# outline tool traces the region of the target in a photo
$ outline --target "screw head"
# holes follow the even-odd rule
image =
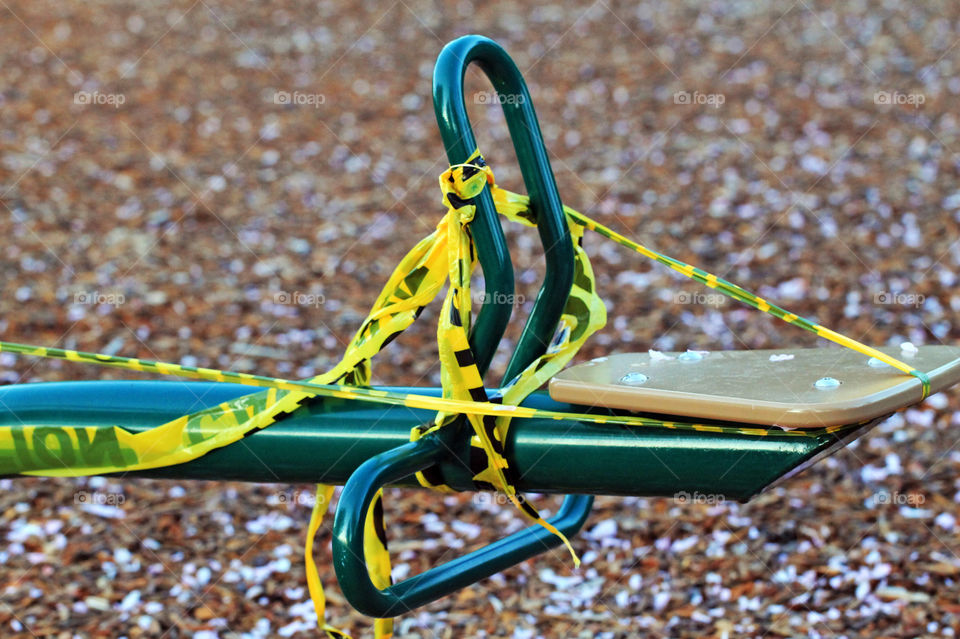
[[[641,385],[648,381],[648,376],[639,372],[631,372],[626,374],[619,379],[619,383],[624,385],[637,386]]]
[[[824,377],[819,379],[814,383],[814,387],[819,390],[830,390],[838,388],[841,384],[840,380],[830,377]]]

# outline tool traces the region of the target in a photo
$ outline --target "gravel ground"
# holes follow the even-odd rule
[[[444,42],[472,31],[494,37],[513,55],[528,79],[565,202],[634,237],[754,289],[869,344],[955,342],[960,229],[959,4],[947,2],[615,2],[522,6],[492,2],[222,3],[65,3],[0,0],[0,270],[0,333],[3,339],[305,377],[334,363],[394,264],[443,214],[435,181],[445,162],[429,100],[432,65]],[[547,554],[400,619],[398,637],[734,637],[741,636],[878,637],[955,636],[960,629],[960,400],[955,393],[937,396],[882,425],[869,437],[746,505],[602,498],[577,546],[585,565],[574,572],[564,552]],[[309,514],[309,487],[96,480],[3,480],[0,496],[0,635],[7,637],[315,637],[300,548]],[[590,237],[597,278],[611,309],[609,326],[583,349],[582,359],[615,351],[813,346],[815,338],[713,297],[632,255]],[[513,511],[482,498],[393,490],[387,506],[396,576],[403,577],[522,525]],[[382,356],[375,374],[384,383],[438,384],[432,310]],[[482,148],[505,187],[522,188],[499,109],[476,103],[471,108]],[[3,382],[122,377],[111,371],[1,357]],[[541,271],[535,233],[508,230],[521,293],[532,299]],[[368,637],[369,621],[351,611],[335,588],[326,531],[319,557],[335,623]],[[467,96],[491,90],[476,69],[468,74]],[[502,370],[511,346],[505,342],[494,368]],[[84,492],[108,496],[104,503],[83,502]]]

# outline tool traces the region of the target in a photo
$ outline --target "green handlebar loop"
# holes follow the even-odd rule
[[[561,539],[537,524],[474,551],[380,590],[372,582],[367,571],[363,547],[365,515],[378,490],[387,484],[399,481],[431,466],[448,451],[446,445],[437,435],[431,435],[370,458],[358,468],[344,487],[334,521],[332,547],[334,566],[344,596],[353,607],[361,613],[375,618],[388,618],[407,612],[445,596],[561,544]],[[549,521],[568,537],[575,535],[584,524],[592,507],[593,497],[585,495],[566,496],[558,514]]]
[[[478,149],[466,110],[462,83],[468,66],[474,62],[480,66],[499,95],[512,98],[500,100],[515,149],[544,250],[546,265],[545,279],[505,372],[504,381],[509,381],[545,352],[555,331],[573,283],[574,251],[562,204],[527,87],[519,70],[503,48],[488,38],[474,35],[462,37],[448,44],[439,55],[434,72],[433,93],[436,115],[450,165],[462,164]],[[470,434],[462,422],[436,433],[372,457],[358,467],[345,484],[336,512],[333,531],[333,555],[335,570],[344,595],[356,611],[382,619],[415,609],[561,544],[561,539],[537,524],[454,560],[380,590],[370,581],[364,551],[364,526],[370,505],[378,489],[459,455],[451,452],[469,445]],[[470,226],[485,279],[485,298],[469,338],[480,373],[486,373],[515,305],[513,269],[500,222],[490,191],[486,187],[474,201],[477,210]],[[592,506],[592,496],[567,495],[557,515],[549,521],[567,537],[573,537],[585,523]]]
[[[450,165],[464,163],[478,147],[466,110],[463,82],[468,65],[475,63],[482,69],[500,96],[511,98],[499,100],[509,129],[544,250],[546,269],[543,283],[504,375],[504,382],[509,381],[545,351],[552,338],[572,286],[574,271],[574,252],[563,208],[529,92],[518,68],[502,47],[487,37],[472,35],[459,38],[446,45],[438,57],[433,78],[434,108]],[[474,200],[477,208],[471,227],[485,280],[486,295],[471,336],[471,344],[480,373],[485,374],[514,307],[513,271],[498,214],[488,188]]]

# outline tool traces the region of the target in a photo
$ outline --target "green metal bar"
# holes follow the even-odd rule
[[[721,495],[728,500],[746,501],[769,484],[840,445],[847,438],[861,435],[870,425],[840,434],[815,437],[751,436],[659,429],[636,429],[556,420],[516,419],[509,432],[504,452],[521,476],[517,488],[525,492],[609,495],[673,496],[680,492]],[[409,442],[410,428],[433,417],[429,411],[338,400],[321,400],[301,408],[288,417],[225,448],[217,449],[194,461],[174,466],[123,474],[138,477],[296,483],[344,483],[368,459]],[[117,425],[137,433],[176,418],[250,393],[250,387],[222,383],[136,380],[35,383],[0,387],[0,428],[18,428],[25,424],[76,427]],[[440,466],[445,482],[456,490],[475,490],[466,464],[469,448],[460,441]],[[573,410],[584,409],[552,401],[545,393],[534,393],[523,405],[544,409]],[[440,395],[439,389],[417,389],[424,394]],[[398,485],[417,485],[408,478]]]
[[[434,105],[441,134],[451,164],[463,163],[478,148],[466,110],[463,83],[467,67],[475,62],[488,77],[499,96],[532,207],[537,216],[539,234],[544,248],[546,267],[544,281],[505,373],[504,380],[510,380],[544,352],[553,336],[573,281],[574,257],[572,245],[561,202],[530,95],[520,72],[505,50],[492,40],[472,34],[454,40],[441,51],[435,67],[433,87]],[[486,283],[487,300],[480,312],[472,336],[476,359],[482,373],[486,370],[509,318],[513,304],[513,272],[497,213],[489,192],[486,188],[475,201],[477,212],[471,225]]]
[[[334,523],[332,547],[335,570],[344,595],[361,613],[380,618],[391,617],[424,605],[503,570],[560,544],[560,538],[539,526],[530,527],[477,550],[379,590],[372,582],[367,571],[364,544],[365,515],[379,489],[386,485],[406,478],[433,465],[437,457],[443,455],[446,444],[437,436],[429,436],[384,453],[365,462],[350,479],[341,496],[341,502],[360,504],[355,508],[338,508]],[[550,522],[567,536],[573,536],[585,523],[593,502],[592,496],[567,497],[560,511]]]

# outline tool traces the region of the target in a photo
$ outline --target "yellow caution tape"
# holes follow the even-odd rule
[[[564,205],[564,211],[568,218],[629,249],[667,266],[673,270],[750,306],[847,348],[879,360],[903,372],[916,377],[921,381],[922,399],[926,398],[930,389],[930,381],[927,375],[906,363],[858,341],[838,333],[811,320],[798,316],[731,282],[674,258],[657,252],[629,239],[575,210]],[[498,211],[506,215],[522,215],[529,212],[529,197],[500,188],[494,184],[490,188]]]
[[[489,402],[453,399],[409,393],[400,393],[378,389],[299,381],[214,369],[183,366],[177,364],[28,345],[0,341],[0,352],[6,352],[108,366],[141,372],[151,372],[197,380],[230,382],[259,387],[303,392],[315,397],[325,397],[457,414],[514,418],[538,418],[578,421],[588,423],[733,433],[760,436],[783,436],[808,437],[836,431],[847,426],[813,429],[782,430],[778,428],[751,427],[705,422],[668,421],[634,415],[598,414],[547,410]],[[38,474],[51,476],[58,471],[60,476],[83,476],[118,470],[112,463],[103,467],[88,466],[71,473],[68,467],[58,468],[54,465]],[[255,394],[241,397],[207,410],[216,414],[237,402],[246,410]],[[159,467],[172,464],[131,462],[131,466],[119,470],[136,470]],[[0,467],[0,473],[29,474],[8,466]],[[19,427],[0,427],[0,439],[6,430],[16,431]],[[78,427],[99,433],[104,427]],[[134,436],[154,432],[163,426],[159,426]],[[201,456],[190,454],[189,459]],[[136,451],[138,447],[134,446],[129,450]]]
[[[469,226],[476,209],[471,201],[488,185],[499,212],[512,221],[531,226],[537,224],[526,197],[497,187],[492,173],[477,150],[465,164],[453,166],[441,175],[440,183],[447,212],[434,233],[420,241],[398,265],[340,361],[331,371],[303,382],[171,363],[4,342],[0,342],[0,351],[211,381],[230,382],[267,388],[136,434],[116,426],[82,427],[19,426],[0,429],[0,474],[75,476],[145,469],[182,463],[232,443],[314,399],[324,397],[422,409],[437,412],[433,422],[412,429],[412,440],[466,417],[474,432],[471,443],[480,454],[470,456],[476,486],[502,491],[528,517],[561,537],[577,561],[569,542],[515,491],[516,473],[504,455],[503,446],[512,418],[543,418],[625,426],[682,429],[761,436],[811,437],[859,426],[855,425],[790,431],[719,424],[661,420],[634,415],[594,414],[534,409],[518,405],[568,363],[589,336],[605,324],[606,314],[582,240],[584,231],[588,229],[755,308],[856,351],[878,359],[921,380],[923,398],[930,392],[927,375],[892,357],[781,308],[736,285],[632,241],[572,209],[564,207],[575,251],[575,278],[555,336],[543,355],[491,396],[484,387],[467,338],[471,321],[470,276],[477,262]],[[438,328],[443,396],[435,397],[369,388],[371,358],[413,322],[449,281]],[[378,493],[368,511],[364,544],[370,578],[379,589],[390,585],[390,563],[384,531],[382,495]],[[314,539],[333,494],[333,486],[317,485],[317,500],[307,532],[306,558],[309,588],[321,628],[332,639],[348,636],[325,623],[325,600],[312,554]],[[423,485],[444,491],[442,480],[428,471],[417,475]],[[377,639],[392,636],[392,619],[375,621]]]

